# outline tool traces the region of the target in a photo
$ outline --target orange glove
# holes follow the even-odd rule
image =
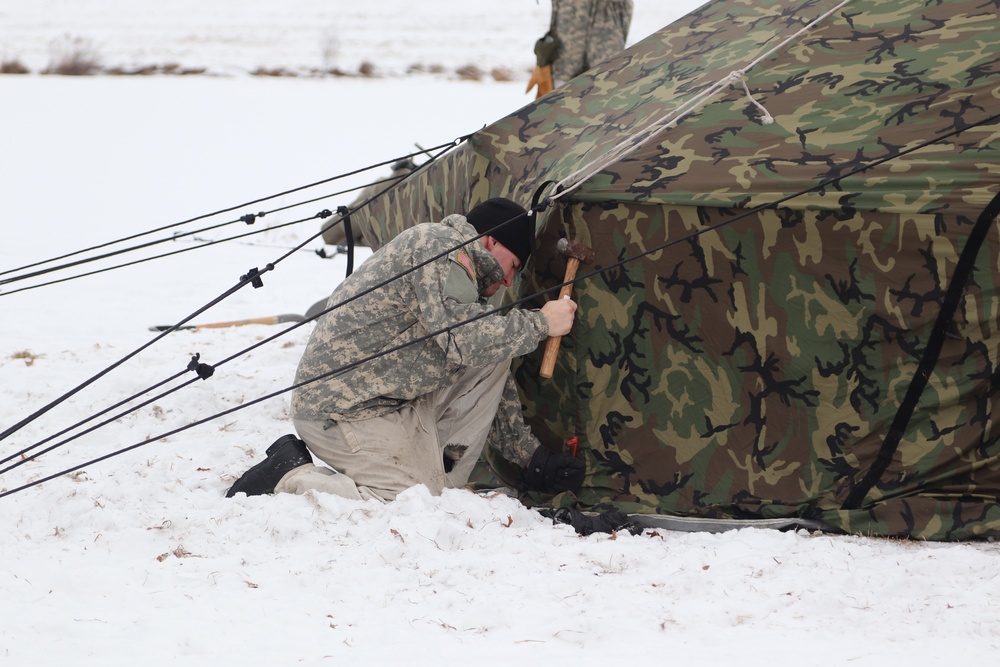
[[[554,89],[553,82],[550,64],[543,67],[535,66],[526,89],[526,93],[531,91],[531,89],[537,85],[537,89],[536,100]]]

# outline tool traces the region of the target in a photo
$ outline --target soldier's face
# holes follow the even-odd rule
[[[502,286],[510,286],[515,276],[521,269],[521,263],[517,256],[503,245],[491,237],[485,237],[487,240],[486,247],[497,260],[504,272],[504,276],[503,280],[485,289],[482,296],[489,297],[496,293]]]

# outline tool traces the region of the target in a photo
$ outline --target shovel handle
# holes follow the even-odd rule
[[[278,316],[271,316],[267,317],[262,317],[233,321],[210,323],[194,325],[194,329],[207,328],[223,328],[255,324],[260,324],[271,325],[280,323],[281,321]]]
[[[183,329],[223,328],[255,324],[261,324],[270,325],[291,322],[300,322],[304,320],[303,316],[294,314],[284,314],[282,315],[263,317],[232,321],[182,326],[176,328]],[[150,331],[166,331],[172,328],[172,326],[166,325],[149,326]]]
[[[544,378],[551,378],[553,374],[555,364],[561,342],[561,336],[550,336],[547,340],[539,375]],[[559,293],[559,299],[568,298],[572,292],[572,282],[575,278],[579,264],[579,260],[574,257],[568,257],[564,282],[569,284],[564,284]]]

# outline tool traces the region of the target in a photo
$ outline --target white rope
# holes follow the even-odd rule
[[[773,118],[762,105],[753,97],[745,80],[746,73],[793,41],[799,38],[818,24],[850,2],[852,0],[842,0],[841,2],[803,27],[774,47],[758,57],[743,68],[732,72],[663,116],[609,149],[599,157],[570,174],[557,183],[554,189],[556,193],[546,198],[549,202],[565,196],[579,187],[591,177],[615,163],[630,155],[662,132],[675,126],[681,120],[706,104],[708,99],[739,80],[742,84],[749,99],[762,112],[761,123],[766,124],[773,123]]]
[[[734,72],[730,75],[737,77],[742,84],[748,99],[752,103],[761,111],[761,123],[765,125],[773,124],[774,119],[764,106],[754,98],[747,84],[742,72]]]

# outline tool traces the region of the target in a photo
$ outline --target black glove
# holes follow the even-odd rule
[[[612,533],[623,530],[627,530],[634,535],[640,534],[642,529],[633,523],[625,513],[612,509],[597,515],[589,515],[572,508],[560,508],[552,513],[553,523],[570,524],[578,534],[584,536],[594,533]]]
[[[534,46],[534,53],[536,57],[536,63],[537,67],[543,67],[551,65],[556,59],[561,48],[561,40],[549,30],[543,37],[538,39]]]
[[[524,475],[525,482],[529,489],[541,491],[548,493],[559,493],[565,491],[571,491],[578,494],[582,486],[586,471],[584,462],[567,453],[561,452],[555,452],[543,446],[539,446],[531,458]]]

